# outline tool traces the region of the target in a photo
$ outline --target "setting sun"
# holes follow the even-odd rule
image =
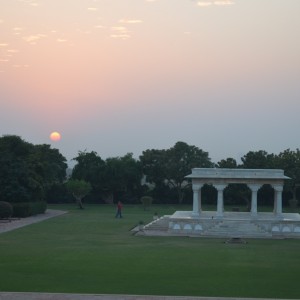
[[[58,132],[52,132],[50,135],[50,139],[53,141],[59,141],[61,138],[61,134]]]

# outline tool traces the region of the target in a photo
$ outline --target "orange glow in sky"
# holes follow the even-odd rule
[[[55,131],[56,132],[52,132],[50,135],[50,138],[51,140],[57,142],[58,140],[59,142],[61,138],[61,134],[60,133]]]

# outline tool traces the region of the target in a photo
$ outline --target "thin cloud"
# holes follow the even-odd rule
[[[24,40],[29,43],[34,44],[39,40],[46,37],[46,35],[42,34],[35,34],[37,35],[32,35],[23,37],[23,41]]]
[[[14,35],[20,35],[21,33],[24,29],[25,28],[19,27],[15,27],[12,29],[14,33]]]
[[[65,39],[57,39],[56,41],[60,43],[63,43],[68,41]]]
[[[89,11],[98,11],[98,8],[94,7],[90,7],[86,9]]]
[[[120,22],[118,23],[133,24],[141,23],[144,21],[137,19],[122,19],[118,21]]]
[[[127,39],[131,37],[129,34],[111,34],[110,37],[115,38],[123,39]]]
[[[33,7],[37,7],[41,5],[35,0],[19,0],[19,2],[24,3],[26,5],[32,6]]]
[[[40,4],[35,0],[19,0],[19,2],[30,5],[31,6],[37,6]]]
[[[92,33],[90,32],[92,31],[88,30],[77,29],[77,33],[78,32],[82,34],[88,35]]]
[[[9,53],[17,53],[20,51],[16,49],[10,49],[6,51]]]
[[[7,43],[0,43],[0,47],[6,47],[10,45]]]
[[[115,38],[123,39],[127,39],[131,37],[130,32],[126,27],[122,26],[113,26],[112,28],[111,26],[111,31],[113,31],[115,32],[111,34],[110,37]]]
[[[214,5],[224,6],[228,5],[232,5],[236,3],[235,2],[230,0],[224,0],[222,1],[214,1]]]
[[[23,64],[25,65],[19,64],[14,64],[13,67],[16,68],[27,68],[30,66],[27,64]]]
[[[235,2],[231,0],[220,0],[216,1],[199,1],[197,2],[197,6],[202,7],[209,7],[214,5],[219,6],[227,6],[235,4]]]
[[[200,2],[197,2],[197,6],[203,7],[207,7],[213,5],[213,2],[209,2],[205,1],[207,2],[202,1],[198,1]]]
[[[117,31],[125,33],[125,32],[129,32],[127,28],[122,26],[115,26],[110,28],[112,29],[110,30]]]

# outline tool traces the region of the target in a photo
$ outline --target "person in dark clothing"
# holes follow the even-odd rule
[[[119,218],[117,217],[122,218],[122,204],[119,200],[117,204],[117,209],[116,216],[114,217]]]

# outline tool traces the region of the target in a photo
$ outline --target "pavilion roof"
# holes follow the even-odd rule
[[[266,179],[270,180],[275,179],[273,180],[284,179],[292,179],[284,175],[284,170],[278,169],[250,169],[216,168],[193,168],[192,173],[185,177],[188,178],[192,178],[222,179]]]

